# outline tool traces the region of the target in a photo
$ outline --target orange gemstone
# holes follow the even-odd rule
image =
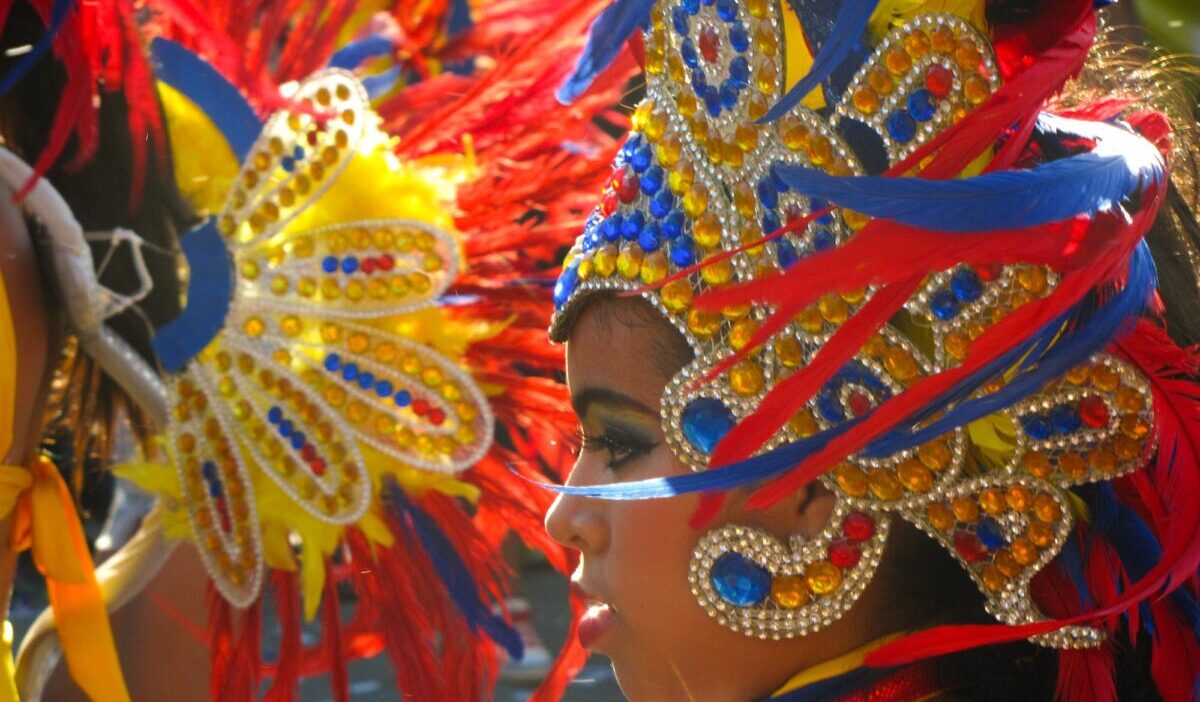
[[[895,83],[891,75],[882,67],[877,66],[871,70],[868,76],[868,82],[871,88],[881,95],[890,95],[895,89]]]
[[[836,590],[842,582],[842,573],[836,566],[827,561],[819,561],[808,566],[805,571],[805,578],[810,591],[819,596],[828,595]]]
[[[897,475],[900,481],[908,491],[922,494],[927,492],[933,487],[933,476],[929,469],[919,461],[914,459],[909,459],[901,464],[897,469]]]
[[[906,51],[898,47],[894,47],[885,54],[884,62],[888,70],[894,75],[901,75],[906,73],[912,69],[912,59]]]
[[[1117,390],[1115,397],[1115,402],[1117,406],[1122,412],[1129,413],[1133,413],[1140,412],[1144,405],[1144,398],[1141,393],[1134,389],[1126,386],[1124,386]]]
[[[1091,379],[1093,386],[1100,390],[1107,392],[1112,392],[1116,390],[1120,383],[1120,378],[1117,371],[1106,365],[1098,364],[1092,369]]]
[[[952,453],[944,441],[939,439],[923,444],[918,451],[918,455],[922,463],[931,470],[938,471],[945,469],[949,465],[952,460]]]
[[[958,521],[970,524],[978,521],[980,515],[978,502],[970,497],[964,496],[955,498],[951,502],[951,508]]]
[[[843,492],[852,497],[861,497],[866,495],[870,487],[868,479],[864,471],[859,467],[850,463],[842,463],[832,471],[836,481]]]
[[[1058,502],[1048,494],[1043,493],[1037,495],[1033,501],[1033,511],[1037,518],[1043,522],[1050,523],[1057,522],[1062,516],[1062,511]]]
[[[1141,442],[1126,436],[1118,436],[1113,441],[1113,450],[1117,457],[1123,460],[1131,460],[1139,457],[1141,453]]]
[[[771,597],[779,606],[789,610],[799,607],[808,596],[808,588],[804,580],[797,576],[788,575],[774,578],[771,587]]]
[[[1024,512],[1028,510],[1032,502],[1033,498],[1032,492],[1029,488],[1018,485],[1009,488],[1007,492],[1007,498],[1008,506],[1012,509],[1019,512]]]
[[[1007,548],[1002,548],[994,554],[993,562],[1002,574],[1008,578],[1013,578],[1018,576],[1022,572],[1022,567]]]
[[[1059,470],[1069,477],[1077,479],[1085,476],[1087,472],[1087,463],[1081,455],[1074,453],[1064,453],[1059,456],[1058,461]]]
[[[990,564],[983,567],[980,572],[980,577],[985,587],[994,592],[1003,589],[1007,581],[1005,576],[994,564]]]
[[[1028,525],[1026,533],[1029,538],[1034,544],[1040,548],[1045,548],[1050,546],[1054,540],[1054,529],[1046,523],[1034,522]]]
[[[865,115],[872,115],[876,113],[880,106],[880,102],[878,92],[867,86],[863,86],[856,91],[853,96],[853,103],[855,108],[861,113]]]
[[[1009,548],[1013,558],[1017,563],[1023,566],[1029,566],[1036,562],[1039,556],[1039,551],[1032,541],[1026,538],[1018,538],[1011,543]]]
[[[810,410],[804,409],[798,412],[789,422],[789,426],[798,436],[802,438],[810,436],[816,433],[820,429]],[[865,481],[862,486],[865,492]]]
[[[1110,474],[1116,471],[1117,465],[1117,459],[1112,449],[1105,445],[1101,445],[1088,452],[1088,462],[1092,469],[1104,474]]]
[[[903,495],[904,489],[894,470],[888,469],[876,469],[869,474],[868,479],[871,493],[881,500],[886,501],[894,501],[900,499]]]
[[[954,528],[957,522],[957,519],[954,513],[942,503],[932,503],[926,509],[926,516],[932,526],[937,529],[943,531],[948,531]]]
[[[1008,506],[1006,497],[1003,491],[997,488],[987,488],[980,495],[979,502],[984,511],[990,515],[997,515],[1002,514],[1006,511]]]

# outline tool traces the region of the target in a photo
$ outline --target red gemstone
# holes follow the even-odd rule
[[[857,542],[862,542],[871,538],[875,532],[875,524],[872,518],[865,514],[860,512],[853,512],[844,519],[842,525],[842,530],[844,535],[851,540]]]
[[[785,217],[788,224],[790,224],[800,219],[804,216],[804,212],[797,203],[789,203],[785,209]]]
[[[301,456],[305,461],[310,462],[317,457],[316,448],[311,444],[305,444],[300,451]]]
[[[861,557],[861,552],[858,547],[847,541],[839,541],[832,543],[828,550],[828,556],[831,562],[839,568],[844,570],[854,567],[859,561]]]
[[[617,193],[613,190],[609,189],[604,192],[601,201],[600,210],[602,215],[606,217],[611,215],[615,211],[618,204],[618,198]]]
[[[620,179],[620,182],[615,184],[615,188],[618,196],[621,201],[626,204],[631,203],[637,198],[639,191],[639,179],[637,175],[631,171],[622,171],[623,175]]]
[[[224,498],[218,498],[216,501],[216,506],[221,530],[227,532],[231,530],[231,522]]]
[[[976,266],[974,270],[981,281],[989,282],[997,279],[1002,271],[1002,267],[997,264],[989,264],[987,265]]]
[[[374,272],[376,268],[377,264],[374,258],[365,258],[361,265],[361,269],[364,274],[369,274]]]
[[[954,538],[954,542],[955,548],[959,556],[964,560],[970,563],[976,562],[982,559],[986,554],[986,549],[980,540],[975,534],[965,531],[956,531]]]
[[[950,70],[940,65],[933,65],[927,70],[925,78],[925,84],[927,89],[932,96],[939,99],[945,98],[949,93],[953,86],[953,75]]]
[[[441,425],[445,420],[445,414],[443,410],[435,408],[429,412],[429,420],[435,425]]]
[[[413,412],[419,416],[424,416],[429,410],[428,404],[425,400],[420,399],[413,401],[412,406]]]
[[[715,28],[709,27],[701,31],[698,42],[700,53],[707,62],[711,63],[717,61],[720,44],[720,39]]]
[[[1090,396],[1085,398],[1080,402],[1079,411],[1083,422],[1088,426],[1094,428],[1099,428],[1107,426],[1109,422],[1109,411],[1107,405],[1101,398],[1094,396]]]
[[[378,260],[378,265],[381,270],[386,271],[392,270],[395,262],[393,257],[389,254],[382,254]]]
[[[322,459],[318,458],[310,462],[310,467],[313,473],[318,476],[324,475],[326,468],[326,462]]]
[[[848,395],[847,401],[850,409],[853,416],[861,416],[871,410],[873,404],[872,399],[866,392],[855,390]]]

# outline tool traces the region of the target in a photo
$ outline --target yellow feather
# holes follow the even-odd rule
[[[187,148],[173,148],[172,158],[177,186],[194,211],[201,214],[216,213],[222,207],[233,182],[238,176],[239,164],[231,148],[220,131],[205,113],[183,94],[166,84],[159,82],[158,90],[166,119],[168,135],[171,143],[178,145],[186,144]]]
[[[951,14],[967,20],[980,32],[987,32],[984,0],[882,0],[878,5],[868,24],[869,30],[876,39],[882,39],[894,29],[901,26],[917,15],[934,13]]]

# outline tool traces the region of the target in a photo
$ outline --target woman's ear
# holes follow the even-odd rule
[[[820,482],[813,482],[767,508],[750,509],[745,506],[746,493],[740,492],[730,500],[725,521],[761,529],[783,541],[795,535],[812,538],[825,528],[834,510],[837,497]]]

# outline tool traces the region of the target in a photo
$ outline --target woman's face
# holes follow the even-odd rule
[[[765,642],[726,630],[709,617],[692,595],[688,581],[689,557],[701,534],[687,525],[697,501],[694,496],[645,501],[607,501],[560,495],[545,519],[551,537],[582,554],[574,580],[591,605],[580,626],[580,640],[591,650],[610,657],[622,689],[631,700],[717,700],[726,697],[717,690],[737,675],[741,659],[758,670],[757,689],[742,689],[726,698],[743,700],[767,693],[803,660],[804,641]],[[567,346],[567,379],[582,435],[580,452],[567,484],[596,485],[686,474],[689,470],[674,454],[665,440],[660,418],[660,397],[671,374],[661,360],[674,332],[640,300],[608,300],[588,306],[573,328]],[[832,509],[832,496],[814,490],[814,496],[785,501],[770,511],[747,513],[733,506],[718,520],[760,527],[781,536],[819,530]],[[780,672],[762,671],[778,656]]]

